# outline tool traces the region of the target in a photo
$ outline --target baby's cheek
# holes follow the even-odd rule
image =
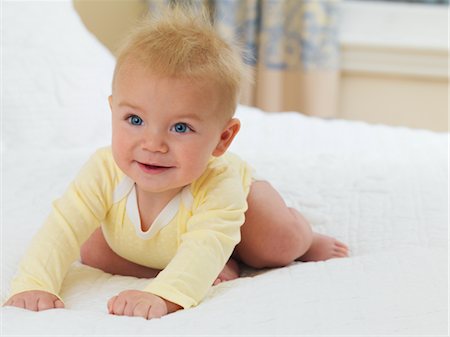
[[[127,174],[128,172],[131,161],[130,151],[127,151],[125,147],[119,145],[121,144],[112,142],[112,153],[114,160],[117,165],[123,172]]]
[[[197,158],[197,160],[192,160],[189,165],[186,169],[185,174],[191,182],[199,178],[204,172],[206,170],[208,161],[202,161]]]

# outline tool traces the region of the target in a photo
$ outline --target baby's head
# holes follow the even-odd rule
[[[236,46],[228,42],[217,33],[210,21],[209,14],[206,9],[200,10],[194,10],[180,6],[176,6],[167,9],[142,21],[128,37],[118,52],[113,81],[113,89],[119,72],[124,64],[132,62],[148,72],[160,77],[182,78],[197,82],[207,83],[219,90],[222,101],[220,113],[229,118],[233,116],[237,105],[243,80],[247,73],[239,51]]]
[[[119,53],[113,80],[112,94],[109,99],[112,112],[112,149],[115,161],[123,172],[135,181],[138,188],[152,193],[157,192],[174,191],[191,183],[203,173],[211,157],[222,155],[227,149],[240,127],[239,121],[233,116],[245,70],[240,55],[215,32],[206,15],[197,15],[175,7],[157,18],[143,22],[130,36]]]

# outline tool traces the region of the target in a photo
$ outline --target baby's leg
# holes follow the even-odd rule
[[[154,269],[134,263],[118,255],[110,248],[103,235],[101,228],[98,228],[85,243],[81,246],[81,260],[83,264],[102,270],[111,274],[127,276],[132,276],[140,278],[154,278],[161,270]],[[227,264],[214,282],[215,285],[221,282],[228,281],[239,277],[239,265],[232,259],[230,259]]]
[[[326,260],[335,257],[343,257],[348,256],[348,249],[346,245],[331,237],[314,233],[309,224],[298,211],[287,206],[277,191],[267,181],[255,181],[252,185],[247,199],[248,203],[248,209],[245,215],[246,219],[241,229],[241,241],[235,249],[234,257],[251,266],[257,268],[285,266],[296,260],[309,261]]]
[[[332,237],[313,232],[313,237],[311,245],[307,251],[295,260],[305,261],[303,262],[314,261],[320,261],[327,260],[331,258],[344,257],[348,257],[348,247],[343,243],[339,241]],[[291,211],[303,221],[307,224],[307,220],[295,209],[290,208]]]

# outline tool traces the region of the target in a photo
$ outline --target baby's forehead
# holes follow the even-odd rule
[[[156,84],[165,82],[170,84],[171,81],[176,82],[190,91],[194,91],[207,100],[215,100],[218,104],[218,108],[214,110],[214,119],[223,115],[230,116],[230,104],[233,100],[231,91],[213,75],[206,73],[194,76],[183,73],[175,74],[168,74],[163,71],[135,58],[128,57],[120,63],[116,65],[116,70],[113,81],[113,92],[115,86],[114,82],[119,81],[124,81],[120,86],[126,85],[126,80],[133,80],[133,76],[141,76]],[[171,90],[171,85],[166,85],[167,90]]]

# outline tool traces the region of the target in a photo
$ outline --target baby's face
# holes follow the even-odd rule
[[[120,68],[116,76],[110,103],[112,114],[112,148],[115,161],[122,171],[136,182],[139,189],[151,193],[174,192],[191,183],[203,173],[211,156],[216,154],[216,148],[221,139],[221,134],[226,122],[219,118],[221,101],[218,90],[209,83],[192,82],[186,79],[160,77],[144,71],[142,67],[125,62]]]

